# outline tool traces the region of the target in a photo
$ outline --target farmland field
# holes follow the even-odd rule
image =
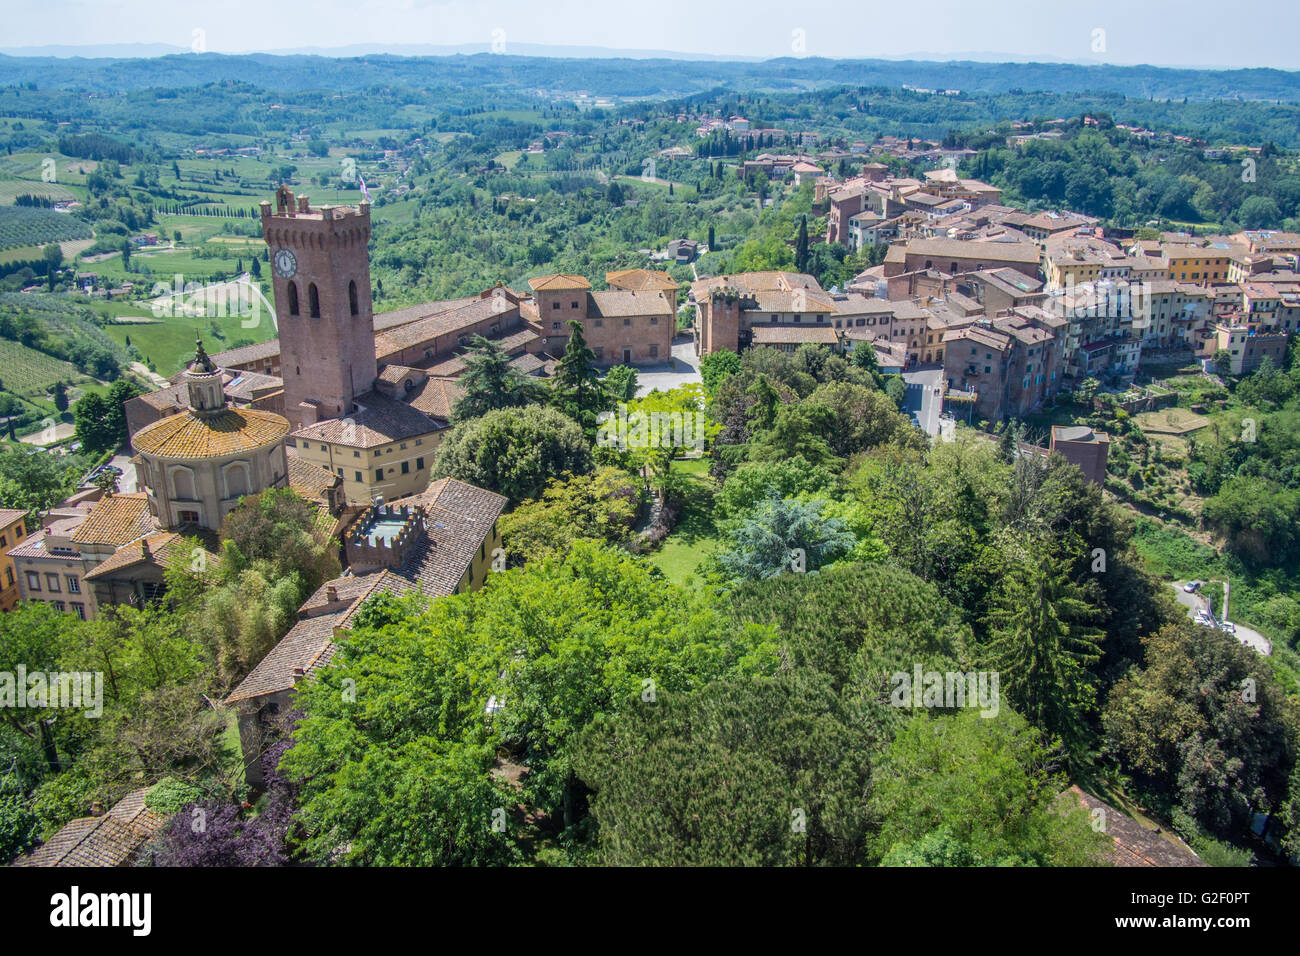
[[[85,222],[65,214],[46,209],[26,207],[0,205],[0,250],[72,239],[85,239],[91,237],[91,229]]]
[[[16,261],[30,261],[42,259],[44,245],[33,245],[31,246],[19,246],[0,252],[0,264]],[[63,240],[58,243],[62,251],[65,263],[69,263],[94,243],[94,239],[70,239]]]
[[[83,377],[70,363],[52,357],[14,341],[0,339],[0,378],[5,390],[24,397],[42,396],[57,380],[71,381]]]
[[[0,178],[0,206],[12,205],[17,196],[24,195],[34,195],[47,197],[53,200],[71,200],[79,198],[74,191],[59,183],[49,183],[24,179],[8,179]]]

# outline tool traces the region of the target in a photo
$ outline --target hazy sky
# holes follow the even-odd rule
[[[743,0],[657,0],[645,3],[609,0],[201,0],[5,0],[0,47],[129,43],[164,43],[189,48],[199,39],[209,52],[235,52],[358,44],[493,44],[532,43],[767,57],[797,54],[834,57],[894,57],[908,55],[1004,54],[1011,58],[1212,67],[1267,66],[1300,70],[1300,33],[1294,11],[1283,5],[1228,4],[1220,0],[905,0]]]

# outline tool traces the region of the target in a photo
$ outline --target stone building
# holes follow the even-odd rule
[[[12,561],[21,599],[45,601],[57,610],[72,613],[83,619],[94,619],[100,605],[90,580],[90,573],[121,548],[158,529],[146,493],[108,494],[94,504],[84,503],[72,508],[56,508],[47,513],[41,531],[31,531],[22,543],[8,551],[8,558]]]
[[[0,612],[6,613],[15,607],[21,597],[13,560],[8,554],[9,549],[22,543],[27,538],[28,522],[28,512],[22,509],[0,509]]]
[[[371,595],[419,593],[432,598],[478,589],[486,582],[502,547],[497,521],[508,500],[499,494],[445,477],[421,492],[385,505],[371,506],[357,516],[343,535],[349,566],[347,574],[323,584],[299,609],[297,623],[229,695],[224,703],[237,709],[246,780],[253,786],[262,784],[260,756],[270,725],[290,707],[295,687],[330,662],[336,650],[335,637],[351,628],[357,611]]]
[[[691,285],[697,308],[696,334],[696,351],[703,356],[723,349],[738,352],[754,343],[754,329],[767,326],[823,327],[833,331],[845,316],[812,275],[780,271],[762,271],[720,276],[698,280]]]
[[[285,443],[290,426],[285,416],[254,409],[231,408],[226,401],[221,370],[210,360],[199,342],[196,353],[185,374],[189,405],[186,413],[168,416],[144,428],[132,436],[139,487],[147,488],[149,507],[161,526],[171,531],[186,525],[217,532],[224,517],[243,496],[287,485],[288,477]]]
[[[377,373],[368,260],[370,209],[368,201],[356,207],[310,207],[307,196],[295,196],[283,185],[277,193],[275,213],[267,200],[260,205],[263,237],[270,250],[280,345],[285,414],[295,427],[351,412],[356,397],[370,389]]]
[[[1105,433],[1097,432],[1085,425],[1062,426],[1054,425],[1051,429],[1049,450],[1053,453],[1059,453],[1068,461],[1079,467],[1090,482],[1104,486],[1106,474],[1109,444],[1109,436]]]
[[[615,281],[636,286],[593,292],[586,277],[574,275],[548,275],[529,280],[534,296],[521,305],[521,314],[540,337],[541,349],[557,357],[565,350],[570,333],[569,320],[582,322],[584,338],[600,365],[642,365],[669,362],[676,328],[675,283],[670,291],[662,288],[663,283],[615,273]]]
[[[91,816],[74,819],[34,850],[14,861],[13,865],[19,867],[110,867],[133,866],[149,842],[160,835],[171,819],[169,815],[146,804],[151,787],[144,787],[129,793],[106,813],[98,803],[93,805]]]

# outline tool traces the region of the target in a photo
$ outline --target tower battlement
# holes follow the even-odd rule
[[[423,508],[406,506],[372,505],[360,514],[348,529],[345,538],[345,549],[349,566],[358,570],[370,570],[401,567],[422,534],[425,518]]]
[[[286,186],[279,187],[274,204],[265,200],[260,205],[263,238],[268,244],[280,344],[285,414],[296,428],[324,419],[346,416],[353,410],[357,397],[371,390],[377,373],[368,254],[370,207],[368,201],[355,206],[324,206],[313,209],[306,195],[295,196]]]

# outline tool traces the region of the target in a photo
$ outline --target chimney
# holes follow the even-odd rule
[[[331,584],[326,587],[326,599],[328,603],[333,603],[338,601],[338,594],[337,587]]]
[[[93,817],[101,817],[104,813],[103,803],[97,800],[92,802],[90,809],[90,815]]]

